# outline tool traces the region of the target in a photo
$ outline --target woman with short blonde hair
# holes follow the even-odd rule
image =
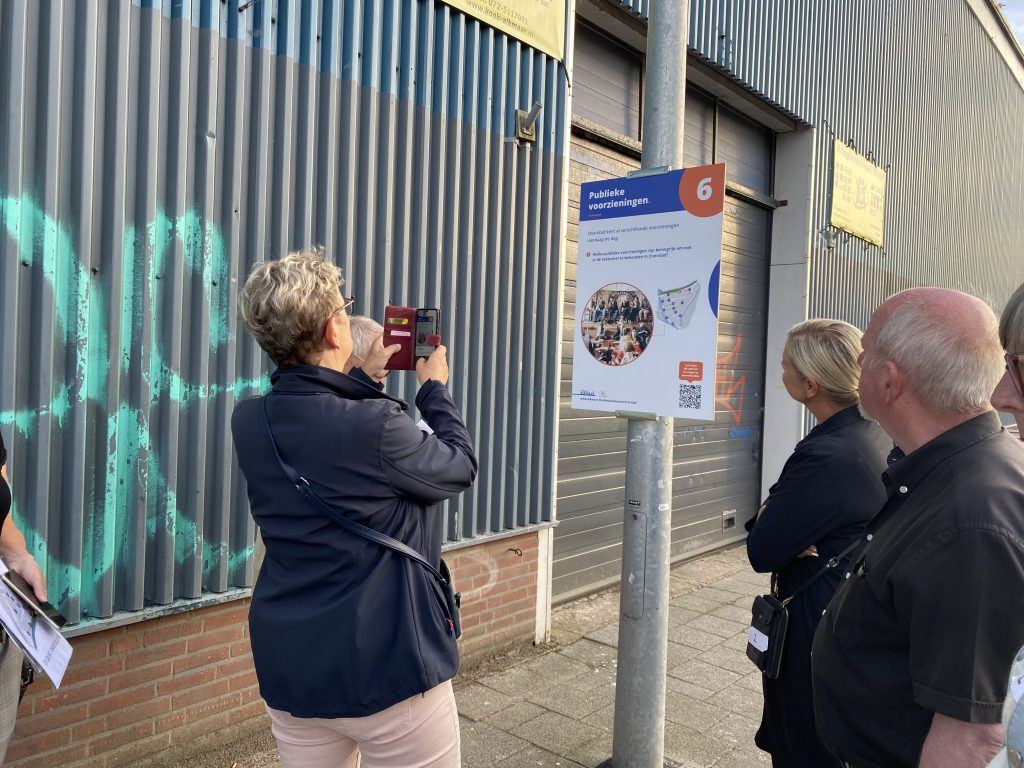
[[[340,290],[344,282],[340,268],[326,260],[322,248],[290,253],[280,260],[261,262],[255,265],[243,288],[240,299],[240,312],[244,323],[278,368],[318,361],[320,357],[325,318],[335,318],[348,303],[343,301]]]
[[[795,325],[788,333],[785,348],[785,352],[795,371],[802,379],[815,382],[828,398],[838,405],[853,405],[859,401],[858,389],[860,374],[858,359],[862,351],[861,332],[855,326],[839,320],[823,319],[811,319]]]
[[[420,386],[415,405],[433,434],[417,428],[405,403],[384,393],[379,381],[394,347],[383,349],[377,340],[357,369],[348,365],[353,347],[340,270],[318,248],[255,265],[239,299],[244,323],[276,365],[269,394],[239,402],[231,420],[237,459],[247,482],[251,512],[262,533],[266,551],[251,601],[249,623],[253,660],[284,768],[331,766],[454,768],[461,762],[458,719],[451,681],[458,667],[458,613],[445,600],[431,574],[442,571],[443,518],[438,504],[471,486],[477,465],[468,431],[446,388],[448,369],[443,345],[415,370]]]
[[[763,678],[764,703],[762,721],[754,742],[771,755],[774,768],[841,768],[840,762],[819,742],[815,731],[810,660],[811,645],[817,624],[839,582],[841,568],[834,568],[816,579],[826,562],[847,550],[886,499],[881,479],[891,442],[878,426],[863,418],[857,406],[860,371],[861,332],[849,323],[832,319],[810,319],[791,328],[782,355],[782,382],[789,395],[814,415],[819,423],[796,447],[756,517],[749,525],[748,556],[756,572],[771,572],[773,588],[779,600],[790,598],[788,628],[783,647],[781,671],[777,679]]]

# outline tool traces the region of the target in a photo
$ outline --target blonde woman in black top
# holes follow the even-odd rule
[[[771,572],[778,597],[787,599],[813,579],[829,559],[841,553],[857,537],[886,499],[881,477],[892,442],[879,427],[863,418],[858,409],[860,331],[847,323],[828,319],[811,319],[791,328],[783,353],[783,383],[790,397],[806,406],[819,423],[795,448],[753,523],[747,543],[748,558],[756,572]],[[841,768],[840,762],[828,752],[816,736],[813,709],[810,648],[817,624],[839,582],[841,569],[836,568],[814,582],[788,605],[789,622],[778,679],[763,678],[764,705],[761,725],[754,740],[758,747],[771,754],[773,768]]]
[[[8,568],[22,576],[32,588],[39,599],[44,602],[47,596],[45,579],[41,570],[34,558],[27,550],[25,539],[11,517],[12,496],[7,471],[7,449],[0,434],[0,557]],[[4,634],[0,647],[0,766],[3,763],[15,724],[19,700],[23,654]]]

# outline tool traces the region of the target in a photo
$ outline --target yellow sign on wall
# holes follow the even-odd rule
[[[535,48],[560,60],[564,57],[564,45],[566,25],[566,0],[442,0],[447,4],[481,20],[485,23],[522,41]]]
[[[886,172],[840,141],[834,141],[832,202],[830,224],[879,246],[884,245],[884,224]]]

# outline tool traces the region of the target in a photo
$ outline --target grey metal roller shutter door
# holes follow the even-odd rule
[[[672,555],[675,560],[724,544],[743,536],[743,523],[755,514],[759,501],[760,458],[771,213],[733,196],[726,197],[721,282],[717,411],[715,423],[691,427],[677,420],[675,434]],[[565,302],[563,308],[563,345],[558,462],[558,520],[554,542],[553,591],[555,599],[563,601],[619,580],[626,439],[624,421],[605,413],[575,410],[570,407],[579,183],[623,174],[638,166],[636,159],[577,135],[572,140]],[[769,195],[774,141],[770,133],[725,110],[719,112],[715,160],[726,162],[728,180]],[[686,165],[711,163],[714,138],[712,101],[691,92],[686,105]]]

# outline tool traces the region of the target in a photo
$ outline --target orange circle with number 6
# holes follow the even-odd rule
[[[722,213],[724,205],[725,170],[724,163],[715,165],[686,169],[681,176],[679,186],[679,197],[686,211],[698,217],[710,217]]]

